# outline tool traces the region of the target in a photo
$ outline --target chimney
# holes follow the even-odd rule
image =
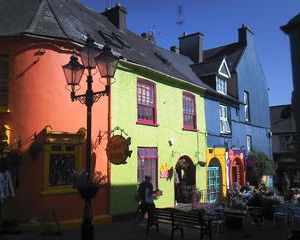
[[[174,45],[170,47],[170,51],[171,51],[175,53],[179,54],[179,48],[176,46]]]
[[[204,35],[202,33],[198,32],[199,33],[195,33],[188,35],[185,32],[182,37],[179,37],[179,53],[188,57],[195,63],[199,63],[203,62],[203,39]]]
[[[126,30],[126,17],[127,11],[125,7],[123,7],[119,2],[115,7],[108,9],[104,12],[102,14],[107,17],[110,22],[116,26],[119,30],[124,31]]]
[[[240,42],[243,46],[247,46],[252,42],[252,38],[254,34],[246,25],[242,24],[241,28],[238,29],[238,36],[239,44]]]
[[[156,43],[154,35],[152,33],[148,33],[144,32],[145,33],[141,33],[141,37],[145,39],[154,44]]]

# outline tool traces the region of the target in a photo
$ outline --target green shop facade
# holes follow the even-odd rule
[[[111,94],[111,108],[110,119],[111,129],[121,129],[126,136],[131,138],[130,150],[132,151],[131,157],[127,159],[126,164],[117,165],[110,163],[110,179],[111,187],[110,191],[109,210],[110,214],[115,215],[135,211],[138,203],[136,196],[138,184],[143,180],[145,175],[151,175],[154,188],[162,191],[162,195],[155,200],[156,207],[170,207],[178,203],[190,202],[191,192],[195,189],[206,189],[207,175],[207,168],[204,163],[206,156],[206,132],[204,104],[204,89],[194,84],[166,75],[154,70],[137,64],[121,61],[115,76],[119,81],[115,81],[112,85]]]

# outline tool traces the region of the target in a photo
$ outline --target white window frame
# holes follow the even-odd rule
[[[227,95],[227,80],[225,78],[217,76],[216,79],[216,91],[222,94]]]
[[[251,152],[253,147],[252,144],[252,136],[251,135],[247,135],[246,138],[246,147],[248,152]]]
[[[250,103],[249,105],[250,98],[249,93],[250,92],[244,91],[244,106],[245,116],[245,120],[246,122],[250,122]]]
[[[219,106],[219,110],[220,126],[220,133],[225,134],[230,134],[231,132],[231,131],[228,119],[228,110],[227,106],[220,104]]]

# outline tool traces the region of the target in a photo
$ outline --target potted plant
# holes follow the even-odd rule
[[[80,195],[83,199],[91,199],[95,197],[99,189],[100,188],[104,186],[107,182],[107,176],[103,175],[100,171],[96,171],[89,177],[86,171],[74,171],[73,176],[73,187],[75,187],[78,191]]]

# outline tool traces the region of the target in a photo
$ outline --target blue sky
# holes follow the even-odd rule
[[[242,24],[246,24],[255,34],[255,44],[258,55],[268,81],[269,93],[269,101],[271,106],[276,105],[288,104],[291,100],[292,82],[289,41],[288,38],[278,27],[284,25],[293,17],[300,12],[300,0],[184,0],[117,0],[119,1],[110,0],[110,5],[113,6],[117,3],[120,3],[127,8],[127,25],[129,29],[139,34],[143,32],[155,31],[156,39],[158,45],[168,49],[172,45],[178,45],[178,37],[184,32],[190,33],[201,32],[205,35],[204,42],[204,49],[207,49],[231,43],[237,41],[237,30]],[[82,3],[99,12],[103,12],[105,7],[105,0],[78,0]],[[184,24],[180,25],[176,24],[179,19],[184,20]],[[178,14],[178,6],[181,6],[182,12],[180,16]]]

